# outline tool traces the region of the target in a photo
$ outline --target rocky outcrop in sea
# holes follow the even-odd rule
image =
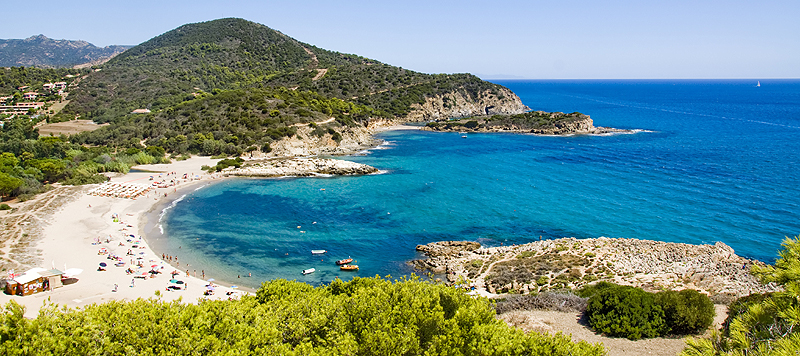
[[[593,120],[587,115],[579,114],[549,113],[538,111],[524,114],[534,117],[530,119],[519,119],[513,116],[500,118],[488,116],[474,117],[453,121],[445,121],[429,124],[421,128],[422,130],[444,132],[459,132],[492,133],[500,132],[515,133],[524,133],[542,135],[598,135],[616,133],[632,133],[636,131],[596,126],[593,125]],[[545,120],[537,120],[538,117],[545,117]],[[472,125],[468,124],[472,120]]]
[[[477,248],[474,242],[439,242],[418,246],[417,250],[425,253],[429,258],[408,262],[417,269],[446,274],[448,281],[467,281],[492,293],[527,293],[566,288],[576,288],[598,281],[607,281],[624,285],[631,285],[654,291],[667,289],[676,290],[691,288],[704,292],[722,301],[750,294],[775,291],[779,289],[775,284],[763,284],[749,271],[754,265],[764,266],[763,262],[738,256],[732,248],[721,242],[711,245],[695,245],[645,240],[601,237],[594,239],[566,238],[533,242],[523,245]]]
[[[289,176],[304,177],[326,175],[361,175],[378,173],[380,171],[374,167],[354,162],[332,159],[310,158],[292,158],[290,159],[275,159],[255,162],[251,162],[240,168],[227,169],[222,171],[223,174],[234,176],[259,177],[285,177]]]

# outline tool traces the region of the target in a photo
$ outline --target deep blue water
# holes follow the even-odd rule
[[[438,240],[475,240],[487,245],[523,243],[543,238],[604,236],[649,239],[697,244],[721,241],[733,247],[738,254],[772,262],[783,238],[800,234],[800,152],[795,143],[800,134],[800,80],[763,80],[758,88],[755,80],[681,81],[497,81],[513,90],[534,110],[586,113],[600,126],[647,130],[632,135],[547,137],[515,134],[471,134],[464,140],[459,134],[397,131],[380,135],[389,144],[364,156],[344,157],[389,171],[385,174],[356,177],[227,180],[192,193],[170,210],[163,223],[167,237],[155,246],[215,278],[254,288],[266,279],[285,278],[317,283],[348,276],[401,275],[411,272],[404,262],[417,257],[414,246]],[[332,262],[352,255],[362,269],[356,273],[340,272]],[[326,256],[311,256],[310,249],[329,249]],[[301,276],[301,269],[316,267],[315,274]],[[254,278],[236,278],[251,272]]]

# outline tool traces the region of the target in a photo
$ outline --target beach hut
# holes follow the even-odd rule
[[[38,272],[40,276],[44,279],[43,284],[43,290],[52,290],[59,287],[63,286],[62,282],[62,278],[63,272],[56,269],[53,269],[41,272]]]
[[[7,282],[6,290],[7,294],[24,296],[29,295],[43,291],[43,278],[36,272],[30,272],[17,276]]]
[[[62,272],[55,269],[50,270],[36,269],[14,277],[6,281],[6,287],[5,289],[7,294],[25,296],[60,287],[62,286],[61,280]]]

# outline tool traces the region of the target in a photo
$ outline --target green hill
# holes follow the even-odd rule
[[[503,100],[504,95],[498,93],[506,89],[468,74],[450,75],[434,75],[415,72],[358,56],[333,52],[305,44],[263,25],[240,19],[230,18],[185,25],[156,37],[128,50],[105,64],[86,78],[71,95],[72,102],[63,113],[62,120],[79,115],[101,122],[109,122],[128,115],[133,109],[146,108],[155,112],[166,109],[185,101],[194,99],[197,93],[251,88],[284,87],[300,90],[311,90],[324,96],[357,102],[377,110],[377,116],[402,118],[410,112],[412,103],[422,104],[427,98],[458,92],[464,97],[474,99],[487,93]]]

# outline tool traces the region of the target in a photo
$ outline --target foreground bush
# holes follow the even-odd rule
[[[17,303],[10,302],[0,316],[0,355],[121,355],[125,354],[194,355],[453,355],[604,355],[604,348],[584,342],[573,343],[567,335],[526,334],[497,320],[489,300],[475,299],[458,290],[413,279],[392,282],[378,278],[356,278],[348,282],[337,280],[327,286],[314,288],[304,283],[277,280],[264,283],[255,296],[236,301],[209,301],[195,305],[176,302],[167,303],[155,300],[118,301],[88,306],[82,310],[58,309],[53,306],[43,308],[38,317],[32,320],[23,318],[23,309]]]
[[[589,299],[586,311],[589,323],[595,330],[609,336],[618,337],[623,337],[633,340],[656,337],[665,333],[668,329],[662,308],[656,304],[654,295],[641,289],[627,286],[618,286],[604,289]]]
[[[784,287],[784,291],[765,295],[755,295],[740,299],[729,307],[729,317],[726,321],[722,333],[715,333],[708,339],[687,339],[687,347],[681,354],[686,356],[715,355],[797,355],[800,350],[800,236],[785,239],[775,265],[761,268],[756,267],[751,271],[764,282],[773,282]]]
[[[695,290],[688,289],[679,291],[666,291],[660,292],[655,294],[656,302],[664,312],[666,323],[668,327],[668,333],[680,335],[696,334],[705,331],[713,322],[715,314],[715,310],[714,305],[708,296],[702,294]]]

